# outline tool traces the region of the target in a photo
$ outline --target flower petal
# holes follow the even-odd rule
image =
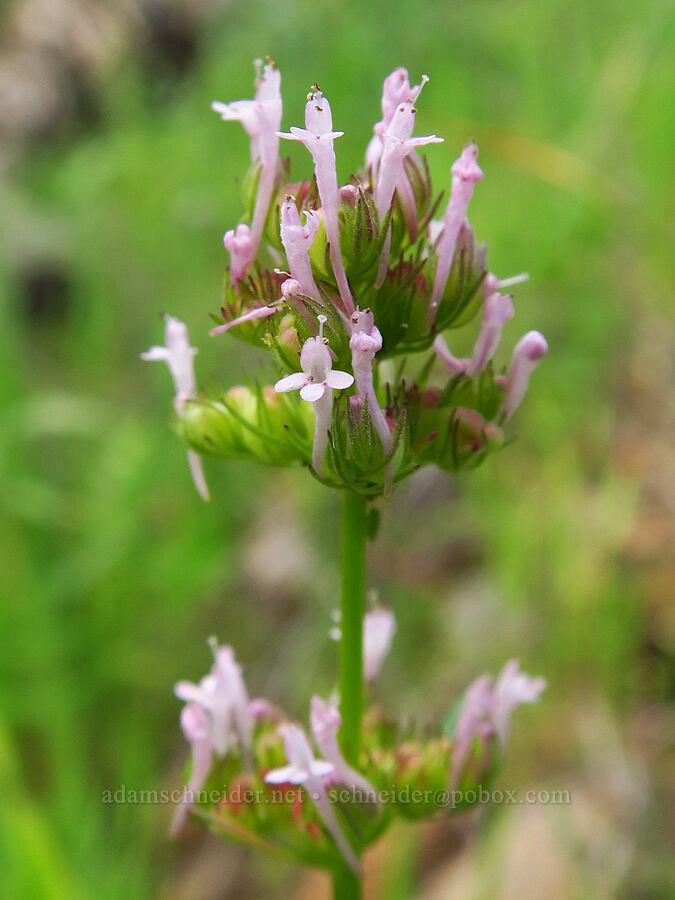
[[[289,765],[269,771],[264,778],[265,782],[272,784],[281,784],[285,783],[298,784],[304,783],[308,777],[308,773],[304,770],[294,765]]]
[[[140,358],[147,361],[167,361],[170,357],[169,350],[164,346],[153,346],[148,351],[144,352],[140,355]]]
[[[307,376],[302,372],[301,372],[288,375],[278,381],[274,386],[274,390],[277,392],[287,392],[303,388],[307,383]]]
[[[310,402],[314,402],[320,399],[324,395],[325,387],[323,383],[307,383],[300,389],[300,395],[302,399]]]
[[[340,390],[350,387],[354,382],[354,377],[349,373],[338,370],[330,370],[326,376],[326,384],[331,388]]]

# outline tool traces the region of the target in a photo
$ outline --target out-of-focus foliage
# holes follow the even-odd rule
[[[220,297],[225,259],[220,236],[240,215],[233,174],[246,170],[248,141],[209,110],[210,100],[250,96],[251,58],[270,52],[283,72],[284,126],[300,123],[307,86],[318,79],[346,136],[336,146],[343,181],[359,165],[375,119],[382,78],[398,64],[430,75],[418,126],[447,140],[428,154],[436,185],[449,184],[449,165],[468,137],[477,140],[486,177],[476,190],[470,213],[478,237],[489,235],[491,268],[500,275],[529,270],[532,282],[518,291],[518,329],[542,328],[552,348],[515,423],[524,436],[466,481],[431,474],[383,505],[380,537],[371,554],[371,580],[400,618],[397,637],[378,690],[405,715],[433,718],[473,677],[518,655],[528,671],[544,673],[551,684],[539,707],[520,713],[502,785],[571,790],[570,806],[494,807],[486,839],[477,847],[458,831],[416,849],[407,831],[391,839],[388,864],[371,861],[379,897],[430,897],[442,877],[454,896],[496,896],[496,875],[506,896],[522,896],[523,855],[545,859],[537,896],[666,896],[665,850],[667,653],[674,632],[665,549],[675,501],[666,463],[669,342],[666,299],[672,292],[672,197],[666,190],[673,140],[671,13],[669,3],[469,2],[445,4],[264,2],[233,2],[200,17],[189,3],[170,29],[142,30],[132,1],[120,5],[128,16],[115,54],[79,53],[74,81],[87,96],[24,144],[1,148],[0,215],[0,584],[0,861],[4,893],[15,898],[142,897],[289,896],[294,871],[187,841],[177,848],[165,842],[170,805],[101,802],[102,791],[175,788],[184,756],[171,689],[177,678],[199,675],[208,633],[235,644],[251,688],[303,716],[308,687],[329,693],[336,663],[327,634],[336,590],[336,498],[299,472],[265,472],[236,462],[207,469],[214,500],[206,506],[193,493],[180,440],[171,434],[171,389],[166,371],[140,363],[137,355],[161,335],[158,313],[166,310],[186,321],[201,351],[197,361],[200,384],[273,380],[260,352],[205,335]],[[103,46],[112,19],[84,29],[91,4],[72,0],[64,6],[75,47]],[[41,4],[14,0],[0,14],[13,24],[2,51],[21,87],[33,83],[16,62],[18,12],[39,24]],[[59,37],[36,27],[32,47]],[[182,16],[191,41],[180,43]]]

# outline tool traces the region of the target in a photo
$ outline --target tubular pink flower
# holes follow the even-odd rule
[[[181,417],[186,401],[196,396],[196,385],[194,371],[194,357],[198,351],[190,346],[187,326],[177,318],[165,315],[165,346],[153,346],[147,351],[141,354],[141,359],[148,361],[162,361],[167,363],[176,391],[174,405],[177,415]],[[188,461],[193,481],[198,492],[204,500],[209,500],[210,496],[203,472],[201,457],[192,450],[188,450]]]
[[[503,381],[506,388],[506,396],[500,413],[507,419],[514,413],[526,393],[531,374],[548,351],[548,343],[542,334],[537,331],[530,331],[520,340],[514,349],[510,371]]]
[[[215,336],[241,324],[263,318],[268,318],[280,311],[282,301],[278,301],[273,304],[265,305],[248,310],[241,315],[220,325],[215,327],[209,331],[209,336]]]
[[[207,778],[210,771],[214,749],[208,717],[201,705],[196,702],[190,702],[182,710],[180,720],[183,732],[191,747],[192,763],[192,770],[189,781],[184,790],[183,797],[176,809],[173,816],[170,830],[171,836],[176,836],[183,827],[187,814],[194,803],[197,795]]]
[[[338,709],[334,706],[330,705],[318,696],[313,696],[311,700],[310,723],[313,736],[316,743],[323,756],[333,767],[332,778],[355,791],[361,791],[368,795],[370,799],[376,799],[377,791],[368,780],[346,762],[340,750],[337,735],[342,721]]]
[[[375,355],[382,348],[382,337],[374,322],[372,311],[356,309],[350,318],[352,332],[349,345],[352,352],[352,363],[356,385],[356,392],[363,400],[367,400],[369,413],[386,453],[390,451],[393,441],[391,433],[384,414],[379,405],[374,389],[372,368]]]
[[[338,186],[334,145],[334,140],[345,133],[333,130],[331,109],[328,101],[318,87],[314,86],[307,99],[305,111],[305,129],[292,126],[289,133],[278,132],[278,136],[285,139],[299,141],[305,145],[313,157],[317,184],[322,206],[327,239],[330,246],[331,260],[343,306],[349,315],[353,311],[354,306],[343,263],[341,252],[338,219]]]
[[[240,666],[236,663],[232,648],[228,646],[219,647],[213,638],[211,644],[215,660],[210,673],[200,680],[198,684],[186,681],[178,682],[175,687],[175,695],[186,703],[197,703],[207,716],[210,736],[216,753],[221,757],[225,756],[232,746],[240,743],[245,753],[250,753],[254,720]]]
[[[472,196],[475,183],[483,178],[483,173],[477,163],[478,147],[473,143],[464,147],[462,153],[452,166],[452,183],[451,196],[444,214],[444,228],[437,248],[438,261],[432,295],[427,318],[427,323],[430,328],[433,323],[447,283],[460,230],[466,216],[469,203]]]
[[[384,607],[378,607],[367,613],[364,618],[363,646],[364,662],[364,677],[367,682],[371,682],[378,676],[384,661],[390,649],[396,630],[396,620],[391,609]]]
[[[542,677],[533,678],[520,671],[518,661],[511,660],[506,663],[496,681],[493,694],[491,712],[494,729],[503,747],[505,746],[508,737],[512,712],[519,704],[534,704],[546,687],[546,680]]]
[[[453,377],[466,372],[467,359],[461,359],[454,356],[449,349],[446,341],[442,335],[438,335],[433,342],[433,350],[444,364],[448,374]]]
[[[305,222],[303,226],[294,198],[287,195],[281,207],[281,238],[286,254],[291,275],[300,285],[300,292],[320,303],[321,297],[312,272],[309,251],[320,226],[320,218],[317,212],[310,210],[304,210]]]
[[[503,295],[496,291],[486,298],[483,317],[479,334],[475,344],[472,356],[466,367],[466,374],[473,377],[482,372],[492,358],[500,342],[503,325],[514,316],[514,311],[511,295]]]
[[[332,807],[324,781],[324,777],[334,772],[334,767],[330,762],[315,759],[309,742],[303,730],[298,726],[290,724],[281,728],[288,765],[268,772],[265,776],[265,782],[272,784],[288,783],[303,786],[316,807],[323,820],[326,827],[346,861],[356,874],[360,874],[360,866],[357,857],[349,844]]]
[[[224,236],[223,241],[225,248],[229,253],[231,258],[230,267],[230,274],[232,282],[236,286],[238,281],[244,278],[248,269],[256,256],[251,238],[251,232],[248,225],[241,223],[234,229],[228,230]]]
[[[534,678],[520,672],[518,661],[510,660],[503,668],[493,688],[491,675],[482,675],[467,689],[453,738],[455,742],[450,781],[453,789],[456,785],[475,738],[480,738],[485,746],[493,735],[497,736],[503,753],[507,741],[511,715],[519,704],[536,702],[546,686],[546,680],[540,677]]]
[[[383,135],[383,148],[381,162],[375,192],[375,203],[379,218],[383,219],[391,203],[396,185],[403,170],[403,160],[414,148],[431,143],[442,142],[443,139],[434,135],[413,138],[412,134],[414,126],[416,109],[414,103],[427,79],[425,75],[415,95],[398,105]]]
[[[383,151],[383,141],[382,136],[390,124],[398,106],[413,96],[418,95],[421,85],[411,89],[408,70],[400,66],[384,79],[381,104],[382,112],[382,120],[375,124],[373,137],[368,146],[366,153],[366,168],[376,175]]]
[[[260,161],[260,175],[250,235],[251,245],[250,256],[246,266],[247,270],[257,255],[274,187],[278,162],[279,131],[282,114],[282,103],[280,91],[281,78],[280,73],[273,62],[267,61],[263,67],[262,60],[256,60],[256,94],[254,100],[241,100],[226,104],[214,100],[211,107],[226,121],[239,120],[250,137],[252,161]]]
[[[323,325],[326,320],[326,316],[319,316],[320,327],[319,336],[306,340],[301,353],[300,360],[302,371],[287,376],[279,380],[274,386],[276,392],[285,392],[299,390],[302,399],[314,403],[315,415],[315,431],[313,449],[313,467],[321,475],[323,468],[323,464],[332,417],[332,389],[342,390],[350,387],[355,380],[351,374],[337,370],[332,370],[332,362],[330,352],[322,334]]]

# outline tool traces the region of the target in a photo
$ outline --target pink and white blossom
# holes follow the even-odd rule
[[[287,783],[303,786],[308,795],[314,803],[326,827],[346,861],[356,874],[360,874],[360,864],[341,827],[330,801],[324,779],[335,772],[333,764],[324,760],[315,759],[309,742],[303,730],[298,725],[288,724],[279,728],[283,738],[288,765],[268,772],[265,776],[265,782],[272,784],[282,784]]]
[[[452,180],[451,195],[443,217],[443,230],[437,246],[438,261],[427,319],[427,323],[430,327],[433,323],[447,284],[460,230],[465,220],[469,203],[476,183],[484,176],[477,162],[478,147],[472,143],[464,147],[460,156],[452,165]]]
[[[286,254],[291,275],[300,284],[300,292],[320,303],[321,297],[312,272],[309,251],[320,226],[320,216],[315,210],[304,210],[305,221],[303,225],[293,196],[287,196],[281,206],[281,238]]]
[[[280,138],[302,142],[311,154],[314,161],[317,186],[321,202],[327,240],[329,244],[331,261],[343,306],[349,315],[353,310],[354,306],[342,258],[341,251],[338,218],[338,209],[339,201],[334,140],[345,133],[333,130],[331,106],[315,84],[308,97],[305,109],[305,129],[292,126],[289,133],[278,132]]]
[[[235,229],[231,229],[226,232],[223,239],[224,246],[230,255],[230,274],[232,282],[236,287],[238,282],[244,278],[256,255],[251,236],[251,231],[248,225],[241,223]]]
[[[508,736],[511,716],[515,708],[520,704],[536,702],[547,685],[543,677],[533,678],[520,671],[518,661],[510,660],[505,664],[493,687],[493,678],[488,675],[481,676],[467,689],[454,734],[455,743],[450,780],[452,789],[456,786],[474,740],[478,738],[483,742],[484,752],[488,752],[488,742],[493,735],[497,738],[503,752]]]
[[[173,380],[176,393],[174,400],[174,406],[178,417],[182,415],[186,401],[196,396],[196,384],[194,372],[194,357],[198,351],[190,346],[187,326],[177,318],[165,314],[165,346],[155,345],[141,355],[141,359],[148,361],[161,361],[166,362]],[[188,450],[188,461],[193,481],[198,492],[205,501],[210,499],[203,471],[201,457],[192,450]]]
[[[181,713],[180,721],[182,730],[191,747],[192,767],[191,774],[188,782],[184,789],[183,796],[173,815],[170,832],[172,836],[176,836],[183,827],[187,815],[210,772],[214,752],[214,748],[208,716],[203,707],[198,702],[191,702],[184,707]]]
[[[301,352],[300,361],[302,371],[286,376],[273,385],[276,392],[286,392],[298,390],[303,400],[314,403],[315,415],[315,431],[313,449],[313,466],[318,473],[322,473],[325,453],[332,420],[332,391],[346,389],[354,383],[354,377],[349,373],[332,369],[332,358],[322,332],[326,317],[321,315],[318,319],[320,323],[319,335],[306,341]]]
[[[382,156],[375,191],[375,203],[379,218],[383,219],[390,206],[399,176],[403,171],[403,159],[416,148],[431,143],[443,142],[443,138],[432,135],[421,137],[412,137],[415,121],[416,110],[414,104],[428,78],[424,75],[422,81],[412,96],[398,104],[382,136],[383,142]]]
[[[382,347],[382,337],[374,322],[372,311],[356,309],[350,318],[352,332],[349,344],[352,354],[352,362],[357,394],[368,403],[368,411],[382,443],[384,451],[388,453],[392,446],[393,440],[386,418],[378,402],[373,383],[373,364],[375,355]]]
[[[542,334],[537,331],[530,331],[519,341],[514,350],[510,369],[508,375],[501,380],[506,389],[505,399],[501,411],[501,415],[508,419],[518,407],[526,392],[532,372],[548,352],[548,343]]]
[[[496,351],[500,343],[503,325],[513,317],[514,311],[511,295],[503,295],[496,291],[488,296],[485,301],[483,317],[479,334],[475,343],[472,355],[469,359],[457,359],[450,351],[443,337],[439,335],[434,342],[434,350],[445,364],[447,373],[453,376],[460,374],[465,374],[470,377],[474,377],[484,370]]]
[[[313,737],[324,758],[333,765],[333,772],[330,778],[353,790],[363,792],[371,799],[375,799],[377,791],[368,780],[346,762],[340,750],[337,737],[341,722],[341,717],[337,707],[328,703],[318,696],[313,696],[311,700],[310,723]]]
[[[240,667],[236,662],[232,648],[228,646],[220,646],[212,639],[211,644],[214,655],[214,663],[209,674],[203,677],[198,684],[186,681],[178,682],[175,687],[175,695],[186,703],[197,703],[207,716],[209,731],[215,751],[222,758],[234,746],[241,746],[245,753],[250,753],[254,723],[254,717],[250,707],[250,702]]]
[[[239,121],[249,135],[251,147],[251,157],[254,162],[260,161],[260,174],[250,234],[250,252],[246,266],[247,270],[256,257],[262,236],[277,173],[279,140],[278,133],[281,124],[282,104],[280,89],[281,79],[280,72],[272,61],[267,61],[264,65],[260,59],[255,61],[257,73],[255,99],[235,101],[227,104],[215,100],[211,107],[226,121]]]
[[[274,303],[248,309],[239,316],[213,328],[208,332],[211,337],[225,332],[236,326],[252,321],[264,318],[268,318],[280,311],[283,300],[279,300]]]

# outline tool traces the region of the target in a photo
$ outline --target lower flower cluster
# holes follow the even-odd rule
[[[360,855],[397,817],[420,819],[463,811],[473,806],[495,776],[508,736],[511,714],[518,704],[535,702],[545,687],[544,679],[526,676],[514,660],[507,663],[496,681],[485,674],[470,686],[439,734],[421,739],[406,734],[374,705],[364,718],[362,744],[357,768],[345,761],[339,742],[341,719],[336,698],[311,697],[308,731],[264,699],[251,699],[231,647],[220,646],[211,638],[214,660],[211,670],[199,683],[179,682],[174,692],[184,703],[180,723],[191,748],[191,764],[183,800],[174,813],[172,832],[179,832],[189,811],[216,833],[261,848],[273,848],[307,864],[333,870],[346,864],[358,873]],[[389,610],[379,609],[367,614],[364,624],[364,673],[373,681],[394,635],[393,616]]]

